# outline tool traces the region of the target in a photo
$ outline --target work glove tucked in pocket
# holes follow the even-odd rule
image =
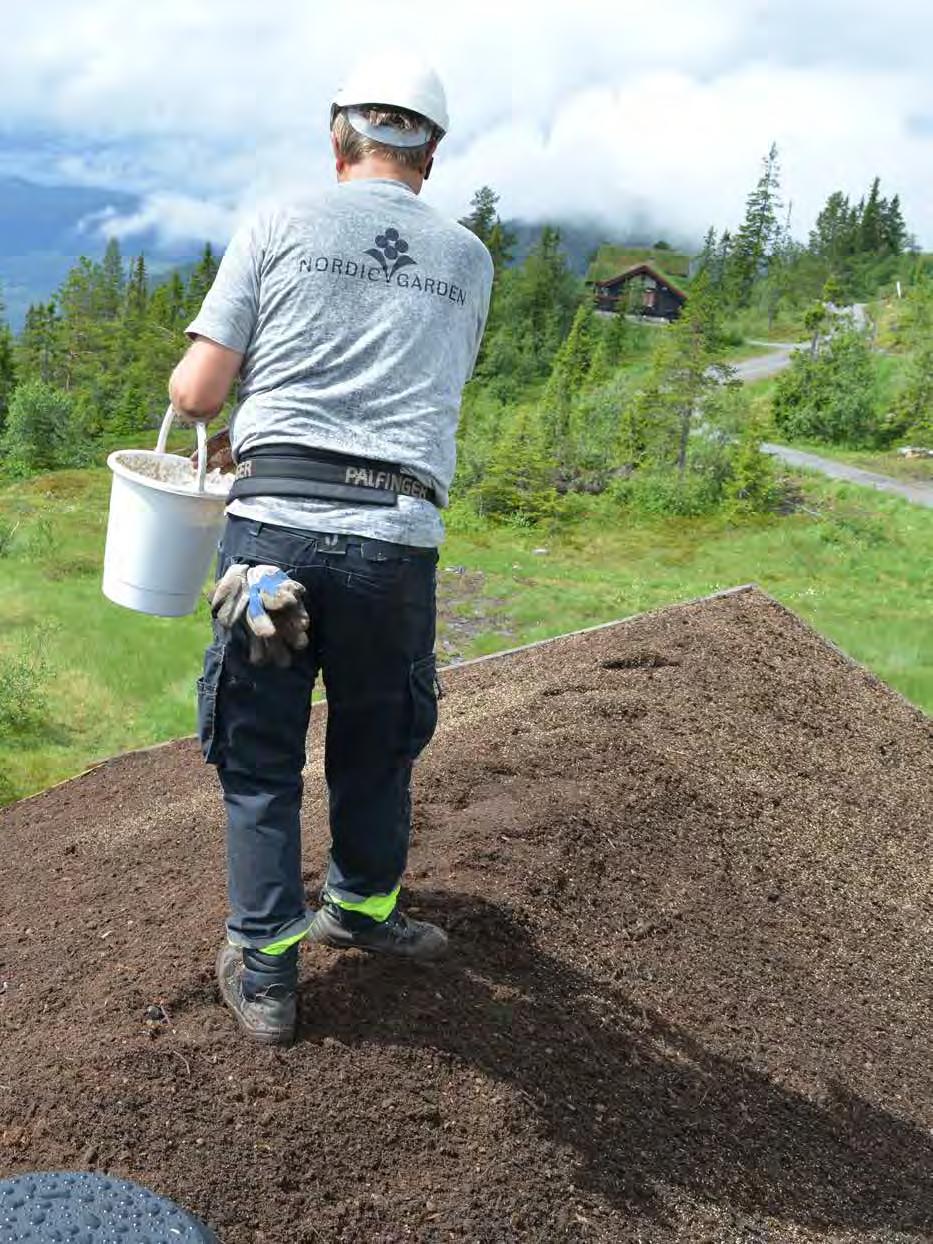
[[[307,648],[309,643],[309,617],[303,601],[305,590],[302,584],[290,578],[278,567],[268,565],[248,566],[242,563],[233,563],[216,584],[211,601],[212,614],[221,627],[230,631],[244,616],[249,639],[249,661],[255,665],[273,663],[285,669],[291,664],[293,654]]]

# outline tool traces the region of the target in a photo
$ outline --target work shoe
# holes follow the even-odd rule
[[[448,949],[448,937],[440,928],[430,923],[409,918],[396,908],[385,921],[369,924],[361,928],[351,928],[342,920],[340,907],[327,902],[314,916],[308,934],[309,940],[338,949],[354,948],[370,952],[392,955],[417,960],[432,960],[442,957]]]
[[[242,1030],[255,1041],[268,1044],[290,1044],[295,1037],[297,1008],[295,991],[282,984],[270,984],[249,998],[244,992],[243,981],[244,969],[242,948],[226,944],[217,953],[216,974],[223,1001],[233,1014]]]

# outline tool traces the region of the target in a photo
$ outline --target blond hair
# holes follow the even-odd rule
[[[392,161],[406,168],[422,170],[429,156],[434,142],[433,136],[423,145],[416,147],[395,147],[378,142],[355,130],[348,120],[345,109],[340,109],[335,116],[332,131],[339,155],[350,164],[356,164],[366,158],[374,156]],[[425,120],[417,114],[403,110],[388,110],[381,108],[362,108],[362,113],[371,125],[387,125],[407,133],[424,126]]]

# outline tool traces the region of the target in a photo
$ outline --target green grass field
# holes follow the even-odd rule
[[[933,644],[929,622],[933,593],[928,572],[933,540],[933,512],[867,491],[806,481],[806,512],[737,527],[722,520],[639,521],[594,502],[593,517],[564,532],[503,528],[451,533],[441,555],[440,582],[457,580],[468,587],[454,596],[446,592],[439,639],[465,656],[497,650],[755,580],[919,705],[933,711]],[[191,618],[170,620],[143,617],[108,603],[99,590],[109,484],[108,472],[63,472],[0,488],[0,800],[32,793],[114,752],[193,732],[194,684],[209,628],[206,604]]]

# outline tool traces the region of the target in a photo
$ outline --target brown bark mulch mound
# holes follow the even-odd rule
[[[226,1244],[317,1244],[334,1241],[714,1241],[723,1243],[933,1240],[933,1101],[930,850],[933,775],[931,722],[764,596],[748,590],[448,672],[439,733],[417,769],[415,835],[406,906],[450,929],[454,952],[443,966],[418,968],[314,948],[303,956],[301,1041],[285,1052],[248,1045],[219,1005],[211,968],[224,914],[222,806],[192,741],[117,759],[72,782],[0,814],[4,866],[0,955],[0,1177],[47,1167],[114,1171],[170,1196],[209,1222]],[[307,791],[307,884],[315,890],[325,850],[318,709]]]

